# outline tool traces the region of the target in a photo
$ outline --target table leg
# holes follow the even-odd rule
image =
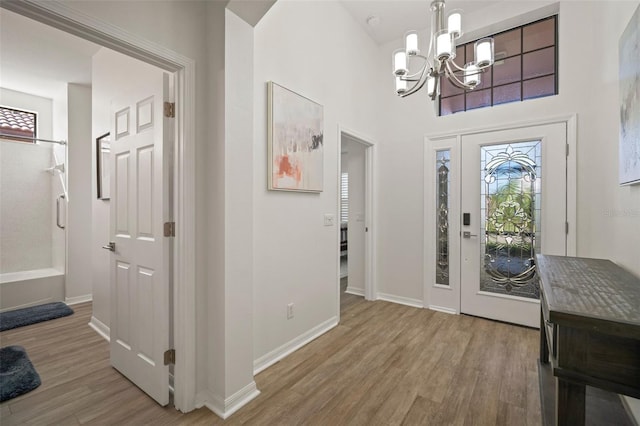
[[[579,426],[585,424],[585,393],[586,389],[585,385],[577,384],[558,378],[557,379],[556,421],[557,426],[567,426],[572,425]]]
[[[541,309],[540,316],[540,362],[546,365],[549,361],[549,349],[546,335],[547,331],[542,310]]]

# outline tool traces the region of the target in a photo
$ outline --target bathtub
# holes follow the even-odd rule
[[[64,301],[65,287],[64,289],[65,278],[64,273],[54,268],[44,268],[35,270],[5,273],[0,274],[0,312],[25,307],[33,306],[45,303],[60,301]]]

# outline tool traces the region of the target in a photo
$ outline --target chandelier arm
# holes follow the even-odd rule
[[[474,87],[466,84],[459,80],[458,78],[452,70],[450,66],[450,61],[446,61],[446,75],[455,86],[462,89],[467,90],[472,90]]]
[[[452,63],[454,67],[458,70],[463,72],[465,71],[464,67],[460,67],[454,60],[450,60],[446,62],[448,63]]]
[[[428,73],[426,65],[423,69],[420,77],[412,88],[408,90],[404,93],[399,96],[404,97],[405,97],[410,95],[416,92],[422,88],[426,82],[430,71],[430,69]]]
[[[425,69],[427,69],[431,68],[430,63],[428,59],[428,57],[418,54],[417,55],[413,55],[410,57],[416,57],[420,58],[424,60],[424,63],[422,69],[413,74],[412,74],[402,77],[403,80],[408,81],[418,81],[416,80],[411,80],[414,78],[420,76],[418,79],[421,77]]]

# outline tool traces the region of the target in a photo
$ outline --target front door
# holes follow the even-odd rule
[[[135,88],[111,105],[111,144],[110,167],[111,172],[110,229],[114,251],[111,257],[111,301],[110,352],[112,365],[130,380],[163,406],[169,403],[169,367],[164,365],[163,353],[169,349],[170,312],[169,307],[169,239],[163,236],[163,223],[169,219],[169,199],[163,187],[169,187],[167,178],[169,169],[165,152],[169,145],[165,139],[171,137],[163,110],[164,101],[168,99],[169,77],[159,70],[137,78]]]
[[[567,216],[566,193],[566,123],[557,123],[530,127],[465,135],[461,139],[461,263],[461,312],[474,315],[534,327],[539,327],[539,283],[535,267],[536,253],[559,255],[566,255],[566,228]]]

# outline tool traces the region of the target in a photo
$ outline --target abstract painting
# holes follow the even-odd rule
[[[640,5],[636,10],[620,39],[619,46],[620,119],[619,158],[619,181],[620,185],[640,183]]]
[[[268,82],[268,189],[275,190],[311,192],[323,192],[323,106],[308,99],[273,82]]]

